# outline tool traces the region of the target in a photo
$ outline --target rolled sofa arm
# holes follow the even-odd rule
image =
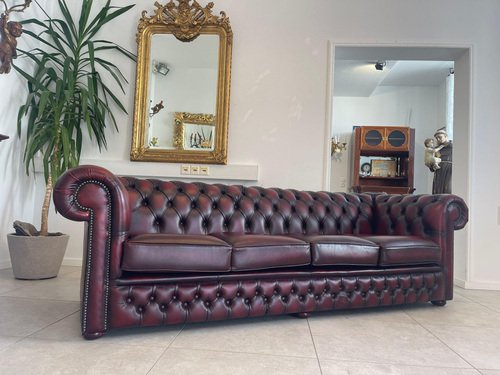
[[[450,194],[439,194],[437,195],[375,195],[374,200],[374,233],[378,235],[408,235],[426,238],[435,242],[441,247],[441,262],[445,275],[445,298],[450,301],[453,297],[454,235],[453,231],[462,229],[468,221],[468,207],[461,197]]]
[[[83,165],[65,172],[56,183],[53,194],[55,206],[59,213],[70,220],[86,222],[86,231],[83,261],[82,294],[82,334],[89,339],[100,337],[107,329],[107,305],[110,281],[120,276],[120,264],[123,241],[127,238],[130,219],[129,204],[125,188],[118,178],[106,169],[97,166]]]
[[[404,235],[415,235],[425,237],[429,236],[434,237],[439,233],[443,234],[450,230],[458,230],[463,228],[466,224],[468,220],[468,208],[463,199],[453,194],[417,195],[384,195],[380,194],[375,196],[375,214],[376,220],[374,229],[377,234]]]

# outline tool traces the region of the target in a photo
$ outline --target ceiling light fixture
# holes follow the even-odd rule
[[[380,60],[375,63],[375,69],[379,71],[382,71],[386,65],[386,61],[380,61]]]
[[[170,69],[168,67],[166,63],[162,62],[158,62],[154,61],[153,64],[153,69],[155,73],[157,73],[161,74],[165,76],[169,73]]]

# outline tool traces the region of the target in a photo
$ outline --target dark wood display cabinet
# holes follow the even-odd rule
[[[357,193],[368,192],[382,192],[398,194],[411,194],[414,190],[414,149],[415,129],[397,126],[359,126],[354,128],[353,166],[352,185],[352,191]]]

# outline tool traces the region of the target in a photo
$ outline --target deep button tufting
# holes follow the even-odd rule
[[[182,305],[185,309],[186,308],[189,306],[189,303],[187,302],[183,302]]]
[[[165,304],[161,304],[159,308],[162,312],[166,310],[166,305]]]
[[[230,299],[226,299],[228,300],[225,300],[225,304],[228,306],[230,306],[232,302]]]
[[[331,296],[334,300],[335,299],[337,298],[337,293],[332,293]]]
[[[314,298],[315,300],[319,300],[320,299],[320,295],[315,295]]]
[[[184,192],[182,191],[184,190],[180,187],[178,187],[177,191],[180,193]]]
[[[260,289],[256,289],[255,291],[255,295],[257,296],[260,295],[261,291]]]
[[[269,298],[268,297],[264,297],[263,300],[264,303],[268,303],[269,302]]]
[[[149,204],[149,202],[147,198],[145,198],[144,200],[143,198],[142,205],[144,206],[148,206]]]
[[[129,298],[126,298],[126,302],[127,304],[131,304],[132,302],[133,301],[131,297],[127,297]]]
[[[249,305],[251,301],[249,298],[245,298],[244,303],[248,305]]]
[[[206,307],[210,307],[211,306],[211,302],[209,301],[205,301],[204,304]]]
[[[138,307],[137,308],[137,312],[140,314],[142,314],[144,310],[144,307],[140,306]]]
[[[155,297],[156,296],[152,295],[149,297],[149,299],[151,302],[155,301]]]
[[[173,202],[169,200],[170,201],[167,201],[166,205],[169,209],[170,208],[173,206]]]
[[[220,298],[221,297],[221,293],[219,292],[217,292],[216,295],[217,298]]]
[[[296,292],[295,288],[292,288],[290,291],[291,294],[295,294]]]
[[[236,294],[236,297],[240,297],[241,296],[241,292],[239,290]]]
[[[234,204],[234,209],[237,210],[239,210],[239,204],[237,203]]]
[[[200,298],[200,295],[199,294],[195,294],[194,297],[195,301],[196,300]]]
[[[362,292],[361,295],[362,297],[366,297],[367,293],[366,292]]]
[[[254,204],[254,209],[257,210],[259,210],[259,204],[257,203]]]
[[[299,301],[304,301],[305,297],[301,295],[301,296],[298,297]]]
[[[275,290],[274,288],[274,292],[273,290],[274,295],[278,295],[279,294],[279,290],[277,287]]]
[[[213,202],[212,204],[212,208],[215,209],[217,209],[218,205],[217,206],[217,202]]]
[[[376,294],[377,297],[379,297],[383,294],[382,293],[381,291],[377,291]]]
[[[312,292],[312,288],[308,288],[307,291],[310,295]]]
[[[287,296],[283,296],[282,295],[281,300],[286,303],[288,301],[288,297]]]
[[[173,299],[174,301],[178,299],[178,296],[174,294],[172,297],[172,301]]]
[[[193,209],[197,207],[197,203],[198,202],[194,201],[192,202],[191,203],[191,208]]]

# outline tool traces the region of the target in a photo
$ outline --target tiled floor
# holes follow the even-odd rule
[[[306,320],[288,316],[197,324],[150,329],[137,329],[111,333],[96,341],[85,341],[79,334],[79,267],[63,267],[57,279],[41,281],[14,280],[11,270],[0,270],[0,374],[121,374],[273,374],[324,374],[423,374],[427,375],[468,374],[500,375],[500,291],[473,291],[456,288],[455,299],[442,308],[429,304],[411,307],[397,307],[349,312],[335,312],[319,313]]]

